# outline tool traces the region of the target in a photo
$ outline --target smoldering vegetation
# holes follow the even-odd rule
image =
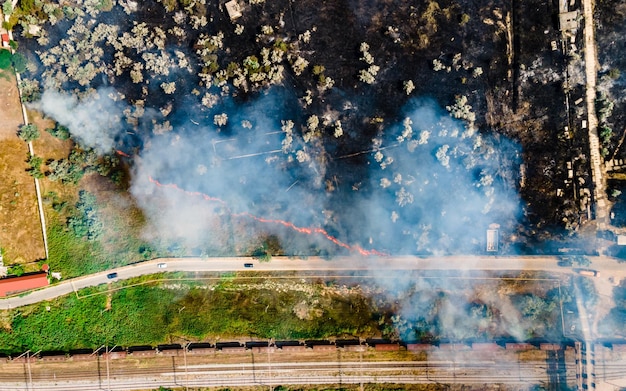
[[[41,86],[45,90],[38,108],[70,129],[75,141],[104,153],[116,149],[132,157],[125,160],[132,175],[129,190],[148,218],[144,234],[163,248],[160,237],[188,248],[199,248],[210,237],[227,238],[221,250],[216,241],[200,253],[249,252],[250,246],[235,243],[247,224],[262,237],[275,234],[280,240],[283,254],[343,254],[356,247],[394,254],[480,253],[485,250],[485,228],[497,223],[505,240],[501,252],[514,252],[524,230],[519,220],[522,203],[517,194],[523,152],[516,142],[498,134],[481,114],[486,78],[500,79],[508,71],[488,61],[506,52],[505,33],[509,7],[498,3],[494,11],[445,1],[400,6],[408,17],[390,11],[368,16],[371,4],[324,5],[318,13],[309,3],[295,6],[282,2],[242,4],[242,16],[231,21],[222,3],[170,2],[120,2],[104,9],[88,2],[66,9],[48,3],[36,17],[17,22],[16,31],[27,31],[32,24],[42,27],[33,39],[24,39],[23,46],[29,54],[31,72],[25,83],[31,93]],[[320,229],[327,233],[308,236],[290,225]],[[347,244],[337,246],[328,236]],[[337,26],[344,26],[348,34],[341,34]],[[178,188],[156,186],[155,181]],[[382,4],[387,11],[395,4]]]

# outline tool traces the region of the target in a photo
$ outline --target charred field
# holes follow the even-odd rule
[[[500,227],[501,253],[552,252],[547,240],[573,236],[583,220],[575,191],[556,195],[567,175],[566,162],[585,152],[582,138],[560,139],[566,120],[562,79],[566,59],[550,49],[550,41],[559,39],[555,3],[490,1],[483,4],[442,0],[410,1],[239,1],[240,15],[230,15],[224,2],[173,0],[136,2],[122,0],[115,2],[80,2],[65,5],[23,2],[12,18],[20,48],[30,62],[25,78],[34,93],[32,106],[68,128],[77,145],[104,155],[117,155],[128,176],[119,186],[143,212],[142,238],[159,248],[193,249],[201,254],[333,255],[347,252],[405,254],[484,253],[486,228],[495,223]],[[577,176],[589,176],[584,161],[576,166]]]

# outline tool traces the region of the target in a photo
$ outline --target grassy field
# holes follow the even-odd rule
[[[34,180],[26,171],[27,167],[28,147],[26,143],[18,138],[16,133],[19,126],[23,124],[22,112],[14,75],[5,71],[0,79],[0,144],[0,217],[0,246],[4,251],[5,264],[18,263],[28,263],[45,257],[43,239],[37,205]]]
[[[232,278],[224,278],[219,282],[208,286],[202,283],[166,282],[129,288],[112,293],[86,297],[81,300],[72,295],[51,302],[43,303],[4,313],[2,322],[4,329],[0,334],[0,350],[6,353],[29,349],[64,350],[80,347],[97,347],[107,343],[126,346],[133,345],[165,343],[182,337],[194,340],[213,340],[246,337],[289,339],[320,338],[347,335],[375,335],[377,327],[369,300],[361,296],[340,294],[322,284],[314,285],[291,282],[270,284],[242,289],[234,289]]]
[[[508,329],[497,330],[498,317],[491,314],[478,315],[476,303],[463,296],[467,289],[449,287],[429,298],[427,292],[419,289],[407,296],[406,292],[393,293],[371,281],[367,282],[360,277],[349,284],[347,278],[329,280],[322,277],[278,278],[230,274],[201,280],[187,280],[181,273],[150,276],[87,289],[80,292],[80,298],[74,295],[2,313],[0,317],[0,353],[21,352],[27,350],[67,350],[86,347],[95,348],[105,344],[115,344],[123,346],[150,345],[173,342],[266,339],[288,340],[357,337],[407,337],[401,330],[411,326],[418,330],[426,328],[434,339],[499,338],[506,335]],[[516,323],[524,326],[529,337],[553,336],[541,327],[559,323],[559,309],[548,299],[553,291],[544,298],[528,296],[524,289],[510,295],[507,301],[520,308],[508,307],[510,321],[519,316]],[[420,320],[399,318],[400,309],[410,306]],[[476,292],[495,287],[483,282],[471,288]],[[502,283],[502,290],[516,289],[512,284]],[[424,307],[434,315],[430,318],[425,317]],[[453,323],[445,319],[455,313]],[[488,334],[484,327],[496,330]],[[441,304],[446,296],[451,302]],[[457,335],[460,326],[464,334]],[[169,279],[154,280],[165,276]]]

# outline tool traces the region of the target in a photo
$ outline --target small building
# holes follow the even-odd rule
[[[578,26],[578,11],[570,11],[568,12],[563,12],[559,14],[559,28],[561,32],[573,31],[577,30]]]
[[[47,274],[46,272],[39,272],[17,277],[0,278],[0,297],[3,297],[39,288],[49,285]]]
[[[499,247],[498,238],[499,234],[497,229],[488,229],[487,232],[487,240],[486,251],[489,252],[497,252]]]
[[[235,0],[230,0],[225,4],[227,12],[231,21],[234,21],[242,16],[242,12],[241,7],[237,1]]]
[[[617,235],[617,245],[622,246],[626,246],[626,235]]]
[[[9,35],[5,33],[3,34],[1,34],[2,46],[2,47],[7,48],[11,47],[10,46],[10,42]]]

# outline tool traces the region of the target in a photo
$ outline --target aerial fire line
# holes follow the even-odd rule
[[[355,251],[364,256],[386,256],[386,254],[374,249],[368,250],[356,245],[348,245],[330,234],[322,228],[314,227],[299,227],[288,221],[276,219],[270,219],[256,216],[247,212],[235,213],[229,212],[233,217],[247,217],[256,221],[268,224],[276,224],[281,225],[299,233],[304,233],[310,235],[318,234],[323,236],[328,240],[339,246],[351,251]],[[164,184],[149,176],[148,178],[150,182],[160,187],[173,189],[183,193],[189,196],[200,197],[207,201],[219,203],[227,207],[227,203],[221,199],[199,192],[193,192],[185,190],[172,183],[168,184]]]

